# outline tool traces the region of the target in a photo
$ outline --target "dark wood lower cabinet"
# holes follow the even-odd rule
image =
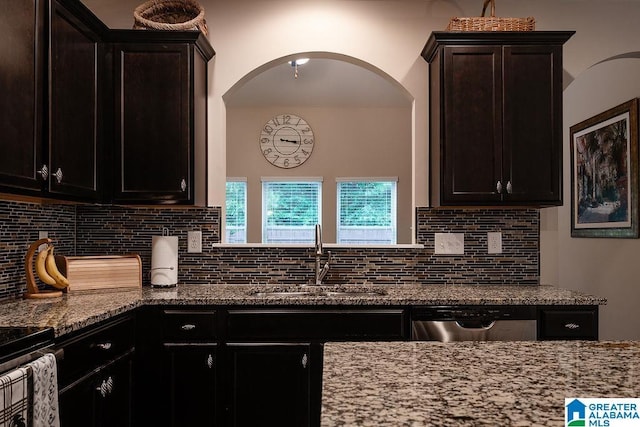
[[[165,307],[145,307],[138,312],[137,324],[135,405],[137,426],[172,427],[195,426],[264,426],[293,427],[318,426],[320,422],[322,374],[322,348],[325,341],[400,340],[408,338],[409,324],[406,310],[399,307],[374,308],[370,307],[254,307],[250,308],[232,307],[169,306]]]
[[[134,356],[135,352],[134,341],[135,320],[130,314],[115,318],[73,333],[57,342],[56,346],[63,351],[63,356],[58,365],[59,405],[61,427],[128,427],[132,425],[133,405],[132,393]]]
[[[128,355],[95,373],[62,390],[60,394],[60,418],[62,427],[122,427],[131,426],[131,418],[132,414],[131,397],[132,357]]]
[[[598,340],[598,306],[544,306],[538,308],[538,340]]]
[[[311,399],[310,393],[312,360],[311,351],[311,344],[283,343],[235,343],[227,345],[227,360],[226,371],[228,384],[227,407],[227,425],[236,427],[260,425],[286,427],[301,427],[310,425]]]
[[[165,360],[164,373],[166,380],[167,392],[170,397],[169,408],[170,412],[168,425],[173,427],[192,426],[217,426],[217,377],[216,373],[218,361],[217,346],[213,344],[164,344]]]

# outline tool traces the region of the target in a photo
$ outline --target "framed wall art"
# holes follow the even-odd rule
[[[608,110],[575,125],[570,128],[572,177],[572,193],[571,208],[572,214],[571,237],[638,238],[638,97]]]

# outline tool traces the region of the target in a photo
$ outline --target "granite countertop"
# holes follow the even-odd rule
[[[443,342],[326,343],[324,349],[323,392],[321,425],[325,427],[354,425],[365,426],[392,425],[427,426],[564,426],[564,399],[573,397],[594,398],[602,397],[633,398],[640,396],[640,342],[549,341],[545,342],[495,342]]]
[[[168,304],[187,305],[296,306],[359,305],[368,306],[406,306],[460,304],[479,305],[598,305],[607,303],[605,299],[577,292],[549,286],[512,285],[508,286],[479,285],[475,286],[433,285],[389,285],[300,287],[267,285],[179,285],[173,288],[156,289],[145,286],[141,289],[70,292],[60,298],[11,301],[0,304],[0,326],[52,326],[57,337],[144,305],[164,305]],[[358,295],[344,296],[322,296],[323,291],[341,289],[382,291],[385,295],[367,296]],[[308,291],[309,295],[293,296],[253,296],[253,291],[300,290]]]

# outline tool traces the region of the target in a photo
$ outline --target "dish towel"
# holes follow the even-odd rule
[[[27,369],[31,369],[32,373],[33,389],[33,410],[32,427],[60,427],[58,403],[57,368],[55,354],[48,353],[27,365]]]
[[[27,427],[29,403],[28,368],[18,368],[0,377],[0,427]]]

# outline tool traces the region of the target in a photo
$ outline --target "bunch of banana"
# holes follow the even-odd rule
[[[54,248],[52,244],[48,244],[46,249],[43,250],[37,255],[36,260],[35,269],[38,276],[43,283],[50,285],[58,289],[63,289],[69,286],[69,282],[65,276],[60,272],[56,264],[54,254]]]
[[[36,257],[35,264],[35,270],[37,275],[44,284],[50,285],[58,289],[64,289],[69,286],[69,282],[65,276],[61,273],[56,264],[54,254],[54,247],[50,238],[42,238],[30,245],[25,258],[25,266],[27,278],[27,285],[29,293],[38,293],[33,272],[33,257],[35,253],[40,245],[46,245],[46,248],[39,252]]]

